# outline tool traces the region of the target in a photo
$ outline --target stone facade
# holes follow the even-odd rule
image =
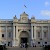
[[[30,19],[28,18],[28,14],[25,13],[25,12],[20,15],[20,19],[17,19],[16,15],[15,17],[12,18],[14,19],[4,19],[6,20],[2,19],[4,20],[0,19],[0,44],[5,44],[7,46],[15,46],[13,47],[18,46],[22,43],[28,43],[30,47],[31,46],[36,45],[36,46],[40,46],[45,45],[43,46],[48,45],[50,45],[50,20],[36,20],[35,17],[33,17]]]

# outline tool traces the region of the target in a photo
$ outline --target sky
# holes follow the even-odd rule
[[[30,18],[31,19],[32,16],[34,16],[36,19],[50,19],[50,0],[0,0],[0,19],[13,19],[13,18],[16,15],[17,18],[19,19],[20,18],[20,14],[22,14],[23,12],[26,12],[26,14],[28,14],[29,15],[28,18]],[[26,5],[24,6],[24,5]],[[27,6],[25,7],[25,6]]]

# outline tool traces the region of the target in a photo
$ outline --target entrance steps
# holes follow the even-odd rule
[[[43,50],[43,48],[41,47],[30,47],[26,48],[14,47],[7,47],[7,50]]]

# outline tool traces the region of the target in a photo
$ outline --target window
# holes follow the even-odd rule
[[[40,37],[40,32],[38,32],[38,37]]]
[[[45,26],[44,25],[43,30],[48,30],[48,28],[49,27]]]
[[[47,35],[46,31],[45,33],[44,31],[44,37],[48,36]]]
[[[4,37],[4,34],[2,34],[2,37]]]
[[[37,30],[41,30],[41,26],[37,26]]]
[[[11,37],[11,33],[10,31],[8,37]]]
[[[6,27],[5,26],[1,26],[1,31],[5,31],[4,32],[6,31]]]
[[[37,43],[40,44],[40,42]]]
[[[29,31],[31,31],[30,29]]]
[[[34,36],[34,25],[33,27],[33,38]]]
[[[19,30],[18,31],[19,33]]]
[[[12,30],[12,26],[8,26],[8,30]]]
[[[18,29],[18,33],[20,30],[22,29]]]
[[[47,44],[47,42],[44,43]]]

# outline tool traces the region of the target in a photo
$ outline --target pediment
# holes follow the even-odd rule
[[[26,14],[25,12],[21,14],[20,17],[20,21],[23,22],[28,22],[28,14]]]

